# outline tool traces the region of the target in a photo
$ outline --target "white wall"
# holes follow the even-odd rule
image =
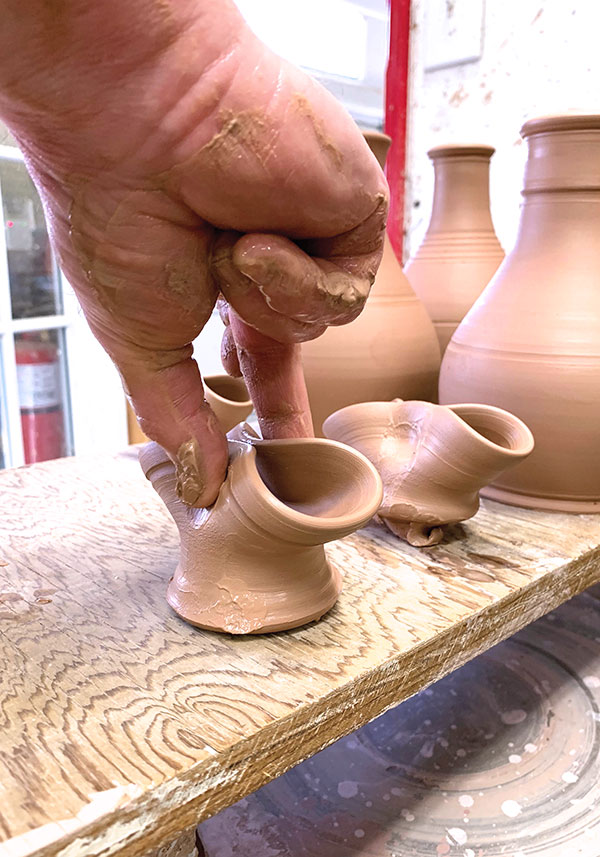
[[[491,174],[492,213],[499,239],[507,251],[513,244],[517,225],[522,172],[526,151],[518,132],[525,118],[569,111],[600,112],[600,52],[598,38],[600,31],[600,2],[590,0],[413,0],[413,15],[406,210],[407,235],[405,249],[406,257],[417,248],[429,219],[433,186],[433,170],[425,152],[434,144],[445,142],[486,142],[496,147]],[[438,63],[454,64],[435,68]]]

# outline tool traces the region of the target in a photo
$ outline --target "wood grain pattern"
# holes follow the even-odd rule
[[[600,857],[600,586],[594,586],[390,711],[198,826],[204,857],[431,857]]]
[[[141,474],[134,448],[116,457],[67,459],[0,473],[0,579],[0,857],[113,857],[135,857],[176,838],[184,829],[222,809],[450,671],[600,579],[600,517],[531,512],[485,501],[476,519],[451,529],[442,544],[419,552],[374,525],[329,547],[329,553],[346,574],[341,600],[322,623],[274,636],[237,638],[197,630],[180,621],[167,607],[163,593],[178,556],[178,535],[165,509]]]

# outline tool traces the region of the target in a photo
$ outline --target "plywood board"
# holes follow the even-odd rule
[[[102,857],[139,855],[177,837],[183,830],[238,800],[315,752],[367,722],[600,579],[600,517],[539,513],[486,502],[474,520],[450,529],[444,543],[424,551],[409,547],[375,524],[327,548],[345,574],[345,588],[338,604],[322,622],[295,631],[263,637],[235,638],[194,629],[175,617],[163,596],[178,555],[178,534],[160,501],[140,472],[134,447],[119,456],[68,459],[0,473],[0,857]]]

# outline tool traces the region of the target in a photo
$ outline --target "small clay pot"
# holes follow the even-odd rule
[[[443,535],[442,526],[471,518],[479,509],[479,490],[497,477],[499,473],[523,460],[534,448],[533,436],[526,425],[513,415],[496,407],[477,404],[462,404],[446,407],[425,402],[395,400],[390,402],[370,402],[347,407],[330,416],[323,425],[326,436],[345,443],[360,451],[375,465],[383,480],[384,494],[379,516],[392,532],[416,546],[428,546],[438,543]]]
[[[140,461],[143,471],[165,503],[179,529],[181,540],[180,562],[169,585],[166,600],[183,620],[202,628],[236,634],[263,633],[297,627],[322,616],[333,606],[341,589],[341,573],[327,560],[323,544],[349,534],[366,523],[375,513],[382,499],[382,485],[377,471],[365,457],[344,445],[322,439],[260,440],[248,430],[238,432],[229,440],[230,462],[227,477],[212,507],[201,510],[187,506],[176,495],[175,468],[163,448],[152,442],[140,450]]]
[[[423,241],[405,267],[406,276],[434,323],[442,355],[459,323],[487,284],[504,258],[504,253],[495,232],[490,212],[489,175],[490,160],[495,150],[491,146],[479,144],[446,144],[433,147],[427,153],[434,166],[435,178],[433,205],[430,222]]]
[[[253,409],[253,404],[245,384],[242,378],[235,378],[225,374],[203,376],[206,400],[219,420],[222,430],[226,433],[235,426],[242,422],[249,416]]]

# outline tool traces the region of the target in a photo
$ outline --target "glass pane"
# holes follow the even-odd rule
[[[22,162],[9,160],[0,160],[0,185],[2,196],[11,295],[12,315],[15,319],[62,314],[62,298],[57,268],[51,250],[42,207],[38,194]]]
[[[30,332],[15,335],[16,364],[25,460],[27,464],[72,454],[70,418],[67,392],[64,338],[64,330],[54,330]]]

